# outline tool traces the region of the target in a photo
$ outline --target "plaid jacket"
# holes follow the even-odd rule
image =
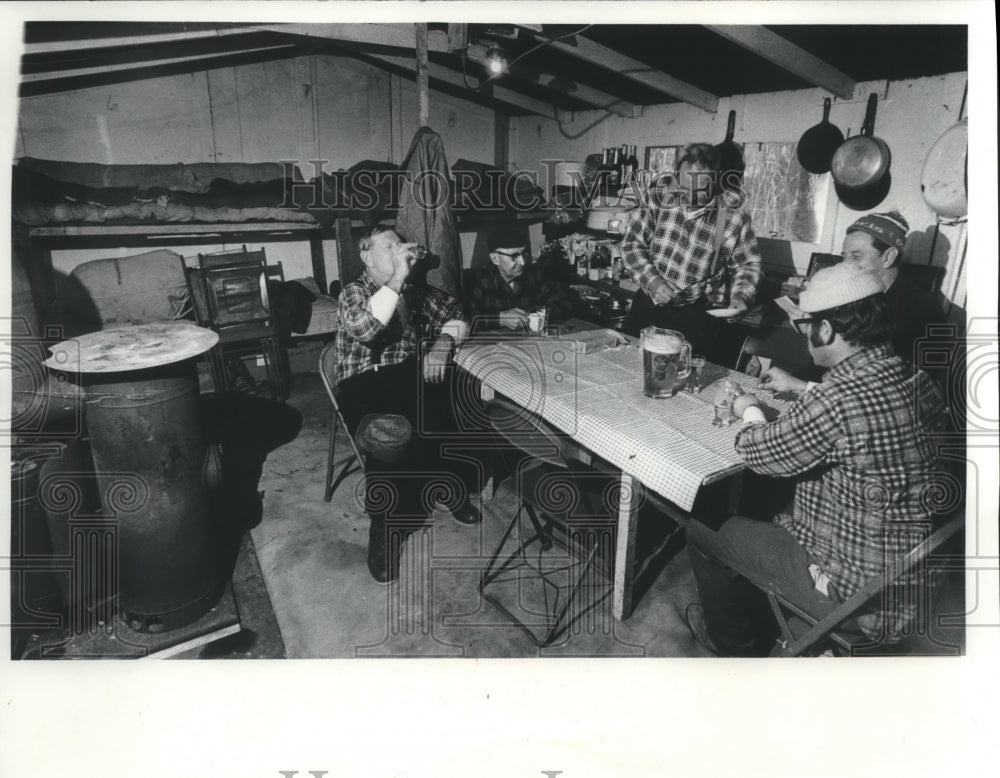
[[[372,315],[369,305],[372,296],[380,287],[365,272],[357,281],[347,284],[339,295],[335,336],[337,382],[358,374],[382,366],[397,364],[417,354],[418,329],[416,325],[421,318],[426,328],[423,334],[427,337],[437,337],[443,324],[450,320],[463,318],[461,305],[457,300],[436,289],[404,287],[403,295],[410,313],[410,322],[404,327],[397,310],[387,326]]]
[[[747,425],[736,437],[736,449],[753,471],[778,476],[798,476],[792,516],[778,516],[775,521],[793,534],[846,600],[867,580],[881,573],[890,558],[910,550],[926,536],[940,489],[955,488],[937,455],[937,443],[932,434],[944,430],[945,400],[939,389],[925,373],[913,369],[887,345],[860,350],[831,369],[820,384],[809,390],[773,422]],[[890,634],[898,631],[913,612],[912,604],[904,602],[875,610],[858,619],[860,626],[873,637],[885,628]]]
[[[499,326],[499,313],[517,307],[529,312],[541,306],[548,307],[548,319],[550,323],[559,323],[574,316],[578,306],[576,294],[557,281],[546,278],[542,268],[536,264],[528,265],[512,286],[505,281],[497,267],[491,263],[488,267],[484,267],[471,273],[467,281],[465,291],[465,310],[474,331],[484,328],[494,328]]]
[[[624,266],[645,291],[657,276],[672,281],[681,289],[671,304],[686,305],[705,297],[711,308],[731,305],[732,298],[739,298],[748,304],[752,303],[763,274],[756,239],[751,226],[750,216],[741,204],[726,205],[727,215],[718,266],[714,274],[709,275],[714,254],[715,230],[718,213],[714,201],[707,206],[695,209],[671,201],[665,186],[649,192],[649,202],[632,212],[621,244]]]

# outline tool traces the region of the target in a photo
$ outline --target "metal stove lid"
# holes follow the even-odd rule
[[[42,363],[54,370],[75,373],[103,373],[141,370],[178,362],[200,355],[214,346],[220,338],[215,332],[186,321],[168,321],[124,326],[103,330],[60,342],[51,348],[52,356]]]

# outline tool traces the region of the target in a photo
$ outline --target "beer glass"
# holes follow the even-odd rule
[[[648,326],[641,331],[641,344],[643,356],[644,395],[654,398],[663,398],[672,396],[676,385],[688,377],[691,370],[691,347],[680,332],[653,326]]]

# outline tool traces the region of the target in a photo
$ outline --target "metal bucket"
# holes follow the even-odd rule
[[[199,390],[193,359],[163,367],[129,372],[90,375],[87,384],[87,419],[102,508],[108,518],[117,520],[117,552],[119,583],[119,608],[124,619],[136,631],[158,632],[183,626],[201,617],[219,601],[226,579],[217,533],[203,479],[207,448],[199,416]]]

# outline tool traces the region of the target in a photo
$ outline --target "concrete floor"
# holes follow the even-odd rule
[[[331,412],[319,376],[308,367],[316,364],[316,353],[306,352],[292,378],[289,405],[303,415],[298,436],[268,454],[259,483],[264,495],[262,520],[251,531],[262,578],[266,586],[288,658],[413,657],[476,657],[491,658],[547,656],[626,657],[699,657],[708,655],[694,640],[683,620],[685,605],[698,599],[681,532],[667,544],[656,565],[641,575],[633,615],[622,623],[612,617],[610,596],[593,608],[557,644],[541,650],[477,592],[479,577],[516,508],[515,495],[505,483],[485,506],[482,525],[462,526],[445,514],[407,539],[398,582],[380,586],[369,575],[366,564],[368,521],[358,496],[363,488],[360,471],[345,478],[328,504],[322,500]],[[930,624],[951,623],[933,627],[930,642],[921,634],[891,653],[944,654],[964,653],[964,589],[960,571],[949,573],[949,585],[934,597]],[[654,536],[669,520],[657,514],[640,521],[640,553],[644,528]],[[500,590],[504,603],[512,602],[513,588]],[[339,436],[338,451],[347,451],[347,438]]]
[[[619,623],[612,617],[610,597],[598,605],[556,645],[541,650],[488,603],[483,602],[476,588],[479,576],[516,507],[513,493],[504,485],[484,507],[484,521],[477,527],[462,526],[445,514],[436,518],[432,525],[410,536],[405,545],[399,581],[381,586],[370,577],[366,565],[368,518],[359,505],[360,473],[354,473],[341,483],[329,504],[322,501],[330,420],[329,405],[318,374],[295,373],[289,403],[304,416],[298,437],[268,454],[259,487],[264,493],[264,516],[251,534],[288,658],[403,657],[654,656],[705,656],[682,621],[684,606],[697,598],[693,578],[684,549],[667,549],[673,556],[640,599],[631,618]],[[337,447],[349,445],[343,437]]]

